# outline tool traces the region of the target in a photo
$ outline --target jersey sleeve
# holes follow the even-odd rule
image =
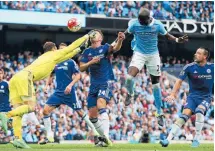
[[[87,63],[89,61],[88,56],[88,51],[86,49],[83,54],[81,56],[80,62]]]
[[[180,73],[178,78],[182,80],[186,80],[184,79],[186,78],[188,74],[189,66],[188,65],[184,66],[184,67]]]
[[[73,73],[80,73],[79,67],[78,66],[75,61],[71,60],[70,65],[71,69]]]
[[[104,53],[107,54],[108,54],[109,49],[111,45],[107,43],[103,46]]]
[[[160,22],[159,25],[159,33],[162,35],[166,35],[167,34],[167,30],[165,29],[163,24]]]
[[[129,21],[128,24],[128,33],[134,33],[134,25],[135,19],[134,21],[133,19]]]

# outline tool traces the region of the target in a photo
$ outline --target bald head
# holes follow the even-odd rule
[[[146,25],[150,24],[150,20],[151,22],[150,17],[150,11],[149,10],[145,8],[141,8],[139,12],[138,19],[141,25]]]

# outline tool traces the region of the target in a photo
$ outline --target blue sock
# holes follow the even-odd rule
[[[129,75],[127,75],[126,78],[126,87],[129,94],[132,95],[134,94],[134,89],[135,81],[133,76]]]
[[[155,100],[155,104],[157,111],[158,114],[161,114],[162,112],[161,105],[162,107],[162,97],[160,85],[158,82],[157,84],[153,84],[152,88],[153,86],[153,93]]]

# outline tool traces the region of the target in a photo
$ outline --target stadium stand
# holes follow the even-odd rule
[[[152,16],[157,19],[166,20],[173,20],[190,19],[202,22],[214,22],[214,1],[181,1],[183,2],[177,1],[165,1],[161,2],[157,1],[148,2],[138,1],[105,1],[79,1],[75,2],[69,1],[61,2],[63,1],[37,1],[39,2],[33,1],[2,1],[0,4],[0,8],[3,9],[24,10],[29,11],[33,11],[52,12],[61,13],[84,14],[103,14],[108,17],[118,17],[133,18],[137,17],[138,11],[142,6],[149,9]]]

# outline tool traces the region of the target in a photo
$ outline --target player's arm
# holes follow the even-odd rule
[[[181,37],[178,37],[178,38],[172,35],[165,30],[167,29],[165,29],[163,24],[161,23],[160,22],[159,28],[160,29],[158,29],[160,34],[165,36],[168,40],[174,41],[178,43],[183,43],[188,41],[188,35],[185,35]]]
[[[44,90],[44,91],[47,95],[49,86],[52,82],[53,80],[53,73],[54,75],[53,71],[52,74],[47,78],[46,83]]]
[[[80,64],[80,71],[82,72],[87,70],[89,66],[92,66],[90,65],[95,64],[99,62],[100,60],[100,58],[98,57],[94,57],[93,59],[87,62],[85,62],[81,61]]]
[[[55,56],[50,56],[55,58],[53,59],[55,60],[57,64],[66,60],[68,60],[68,57],[70,57],[70,58],[74,56],[78,53],[79,53],[81,49],[76,49],[78,48],[87,41],[88,41],[89,37],[90,36],[88,34],[84,36],[78,39],[68,46],[60,50],[55,52]]]
[[[177,79],[172,91],[169,96],[165,99],[167,102],[171,102],[174,101],[180,88],[182,84],[183,80],[185,80],[185,78],[186,78],[188,73],[189,67],[187,64],[180,73],[179,77],[177,78],[179,79]]]
[[[125,38],[125,33],[121,32],[120,33],[119,31],[117,40],[113,42],[109,48],[109,52],[108,50],[109,53],[114,53],[120,50],[122,46],[123,41]]]
[[[81,78],[81,74],[80,73],[76,73],[74,77],[73,76],[73,81],[67,86],[64,92],[65,94],[69,94],[71,92],[72,88],[76,82],[77,83]]]
[[[183,43],[188,41],[188,35],[183,35],[183,36],[178,38],[168,33],[164,36],[167,37],[168,40],[174,41],[178,43]]]

